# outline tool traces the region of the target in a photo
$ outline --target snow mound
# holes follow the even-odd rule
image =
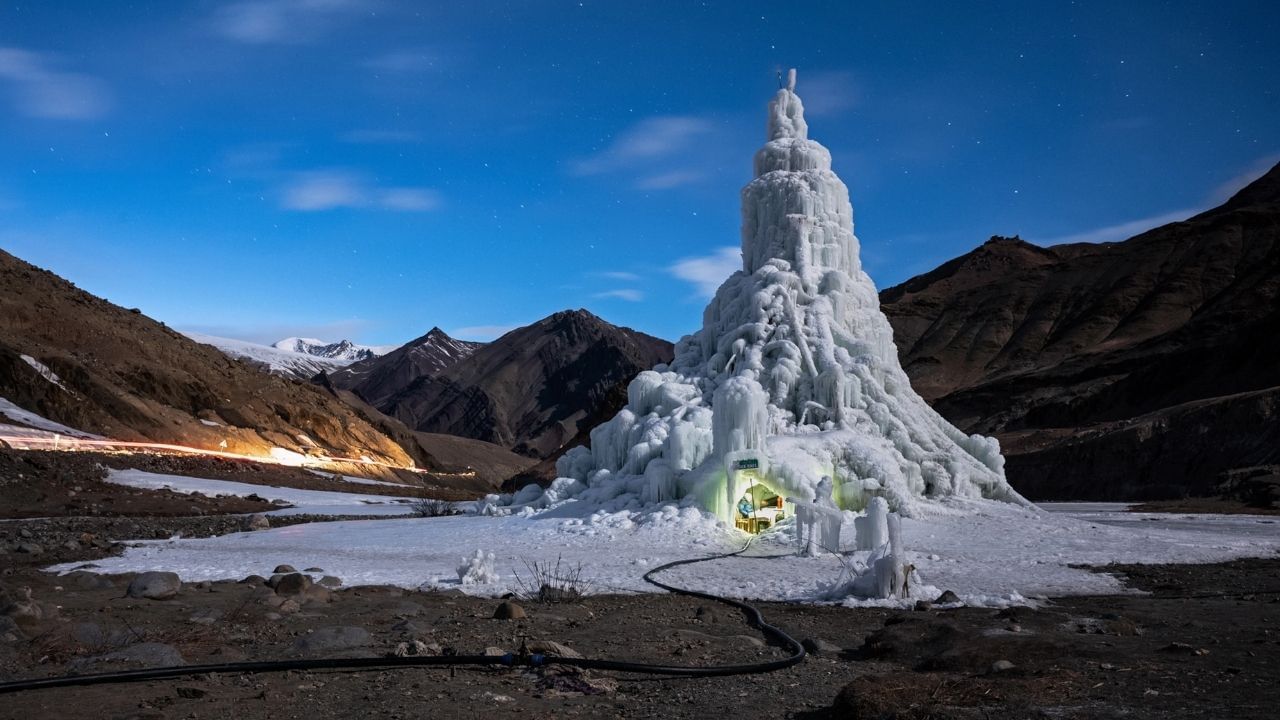
[[[512,497],[492,498],[492,504],[543,509],[570,498],[610,511],[636,510],[662,503],[696,504],[728,523],[736,519],[735,505],[745,489],[760,483],[778,496],[812,502],[823,478],[832,478],[832,498],[841,509],[860,510],[878,496],[901,516],[917,516],[928,501],[951,497],[995,499],[1027,505],[1005,480],[1003,459],[996,439],[961,432],[939,415],[914,391],[898,360],[891,326],[880,309],[875,285],[861,267],[848,189],[832,170],[830,152],[809,137],[801,101],[794,91],[794,74],[769,105],[766,142],[754,157],[755,178],[742,191],[742,268],[725,281],[705,310],[702,330],[679,340],[672,364],[641,373],[630,383],[626,408],[591,432],[591,447],[571,449],[557,464],[558,480],[545,492],[529,487]]]

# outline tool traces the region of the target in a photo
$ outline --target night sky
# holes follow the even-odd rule
[[[437,325],[461,337],[485,339],[558,310],[582,306],[615,323],[674,339],[698,326],[706,298],[738,262],[740,187],[748,181],[778,69],[795,66],[812,137],[831,149],[836,171],[850,187],[864,264],[879,287],[887,287],[973,248],[995,233],[1042,243],[1113,240],[1209,208],[1280,159],[1280,2],[1058,2],[968,3],[756,2],[417,2],[390,0],[265,0],[258,2],[8,2],[0,8],[0,247],[126,307],[136,307],[176,328],[268,342],[290,334],[381,343],[403,342]]]

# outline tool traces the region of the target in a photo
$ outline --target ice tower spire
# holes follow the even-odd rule
[[[883,497],[893,509],[909,516],[920,501],[949,496],[986,497],[1026,503],[1005,481],[1002,457],[995,439],[963,433],[937,414],[913,390],[898,360],[891,327],[881,311],[873,282],[861,268],[848,189],[832,169],[830,152],[809,137],[793,69],[768,105],[766,142],[754,156],[754,178],[742,191],[742,269],[726,280],[705,310],[702,330],[680,340],[673,363],[640,374],[629,386],[627,407],[591,432],[591,449],[574,448],[556,466],[561,477],[544,498],[544,502],[568,495],[619,509],[635,504],[693,498],[726,519],[733,517],[733,501],[740,493],[731,464],[750,462],[764,484],[783,496],[811,499],[823,477],[833,478],[835,501],[845,508],[860,509],[873,497]]]

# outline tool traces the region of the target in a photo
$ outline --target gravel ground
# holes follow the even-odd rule
[[[1203,566],[1132,566],[1105,568],[1152,595],[1062,598],[1042,608],[897,611],[775,604],[761,606],[768,618],[819,650],[798,666],[765,675],[690,680],[556,669],[428,669],[209,675],[167,681],[28,692],[6,696],[1,714],[13,717],[124,718],[243,717],[247,718],[412,717],[700,717],[732,712],[736,718],[828,717],[973,718],[999,717],[1124,718],[1203,717],[1229,713],[1233,718],[1271,717],[1280,695],[1280,559],[1261,559]],[[523,602],[526,618],[494,620],[500,600],[383,587],[325,588],[282,574],[275,589],[261,580],[185,585],[167,600],[128,596],[133,576],[103,577],[83,572],[57,578],[39,570],[51,560],[91,559],[114,549],[90,544],[40,555],[8,552],[0,579],[0,680],[184,662],[196,664],[313,656],[508,652],[549,640],[586,656],[689,665],[738,663],[784,656],[729,607],[689,597],[600,595],[554,604]],[[50,545],[80,527],[97,537],[215,534],[235,527],[235,518],[94,518],[3,523],[3,532]],[[324,569],[299,568],[318,581]]]

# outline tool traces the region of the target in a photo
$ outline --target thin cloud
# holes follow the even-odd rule
[[[1048,245],[1079,243],[1100,243],[1120,241],[1159,226],[1186,219],[1202,211],[1198,209],[1182,209],[1112,225],[1096,228],[1082,232],[1050,239],[1036,240],[1037,244]]]
[[[413,73],[431,72],[440,69],[442,62],[440,56],[433,51],[424,49],[403,49],[385,53],[368,59],[363,63],[366,67],[377,72],[402,74]]]
[[[98,118],[106,114],[112,105],[111,95],[105,83],[98,78],[85,74],[56,70],[56,57],[12,47],[0,47],[0,80],[8,80],[13,88],[18,111],[30,117],[65,120],[86,120]]]
[[[1212,192],[1211,199],[1215,204],[1223,202],[1266,173],[1280,161],[1280,153],[1273,153],[1258,158],[1244,171],[1219,184]]]
[[[1060,237],[1034,240],[1039,244],[1050,245],[1069,243],[1100,243],[1124,240],[1146,231],[1169,223],[1182,221],[1221,204],[1272,168],[1280,159],[1280,153],[1273,153],[1258,158],[1244,171],[1221,183],[1212,190],[1201,207],[1185,208],[1125,222],[1092,229]]]
[[[624,271],[602,271],[594,274],[600,277],[627,282],[637,282],[642,278],[636,273]]]
[[[692,170],[676,170],[671,172],[661,173],[643,178],[636,182],[636,188],[644,190],[662,190],[671,189],[691,184],[702,180],[705,176],[703,172]]]
[[[638,289],[623,288],[597,293],[593,297],[600,299],[619,299],[631,302],[641,302],[644,298],[644,293]]]
[[[862,97],[862,90],[853,73],[845,71],[834,71],[803,74],[798,77],[797,90],[802,97],[806,113],[813,116],[835,115],[856,107]]]
[[[342,21],[374,7],[368,0],[246,0],[221,7],[214,15],[213,28],[217,33],[232,40],[248,44],[287,44],[308,42],[339,26]]]
[[[743,268],[740,248],[732,246],[718,248],[712,255],[681,259],[668,268],[675,277],[691,283],[696,287],[699,295],[708,298],[713,297],[721,284],[734,272]]]
[[[518,324],[509,325],[490,325],[470,326],[453,329],[448,333],[454,338],[488,342],[523,326]]]
[[[393,210],[406,211],[426,211],[433,210],[439,207],[441,203],[440,196],[436,191],[424,188],[402,187],[398,188],[391,188],[381,192],[376,203],[382,207]]]
[[[699,138],[711,133],[712,124],[704,118],[692,116],[660,116],[643,120],[623,132],[605,149],[595,154],[572,163],[570,169],[574,174],[584,176],[611,172],[627,168],[636,163],[664,158],[689,147]]]
[[[378,187],[355,173],[337,170],[298,173],[281,190],[281,207],[288,210],[312,212],[344,208],[377,209],[412,212],[428,211],[438,208],[442,201],[436,190],[420,187]]]

